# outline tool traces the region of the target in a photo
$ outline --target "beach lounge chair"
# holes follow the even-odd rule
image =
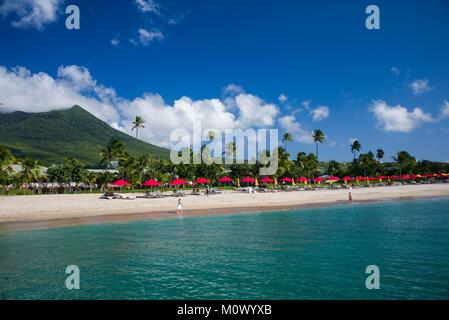
[[[120,196],[112,192],[107,192],[101,196],[100,199],[107,199],[109,200],[116,199],[120,198],[118,197]]]
[[[119,197],[119,199],[124,200],[135,200],[136,198],[136,196],[129,194],[120,194]]]

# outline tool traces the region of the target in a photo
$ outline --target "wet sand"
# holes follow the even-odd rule
[[[0,231],[34,229],[112,222],[119,223],[139,220],[173,218],[177,217],[175,208],[178,198],[170,197],[158,199],[114,200],[99,199],[100,195],[96,194],[84,194],[82,195],[52,195],[30,196],[16,196],[0,197]],[[328,206],[348,203],[347,198],[349,190],[339,190],[302,191],[249,194],[245,193],[227,192],[219,195],[203,196],[188,195],[182,198],[184,209],[184,216],[202,216],[224,214],[245,213]],[[433,184],[431,185],[416,185],[364,188],[351,190],[355,204],[360,203],[415,199],[422,198],[449,197],[449,184]]]

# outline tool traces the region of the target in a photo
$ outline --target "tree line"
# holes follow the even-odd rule
[[[210,156],[207,144],[202,145],[201,150],[196,155],[192,149],[185,150],[189,156],[188,163],[173,164],[170,160],[157,159],[147,154],[135,157],[127,153],[124,143],[112,137],[106,146],[99,146],[99,166],[105,169],[117,169],[94,172],[87,170],[82,162],[72,157],[66,157],[62,163],[50,166],[44,174],[42,170],[42,163],[30,157],[19,159],[15,158],[9,149],[0,145],[0,185],[27,184],[34,182],[83,183],[89,185],[98,185],[103,186],[117,179],[127,180],[133,185],[138,185],[148,179],[155,179],[163,183],[167,183],[177,177],[192,181],[200,177],[215,181],[225,175],[235,179],[248,176],[259,179],[259,171],[262,166],[259,160],[236,163],[236,143],[229,143],[221,156],[221,163],[225,163],[224,158],[232,158],[234,164],[218,164],[213,161],[201,161],[201,164],[192,164],[194,157]],[[342,177],[347,176],[369,176],[415,174],[421,174],[441,172],[449,172],[449,163],[435,162],[427,160],[417,161],[415,157],[406,151],[399,151],[391,162],[382,162],[385,152],[381,149],[377,149],[375,154],[371,151],[361,153],[362,146],[359,140],[354,140],[349,147],[354,159],[350,162],[339,162],[332,160],[325,162],[319,162],[319,145],[325,143],[326,135],[321,129],[315,129],[312,135],[315,146],[315,153],[298,152],[294,157],[287,151],[288,143],[294,140],[293,135],[287,132],[282,137],[282,146],[274,150],[277,157],[278,167],[275,177],[279,178],[284,177],[296,178],[301,177],[312,179],[317,176],[326,175]],[[140,116],[136,116],[132,128],[135,133],[135,138],[138,139],[139,129],[143,129],[146,121]],[[19,164],[22,169],[18,172],[14,172],[12,164]],[[209,136],[209,142],[213,142],[215,138],[212,132]]]

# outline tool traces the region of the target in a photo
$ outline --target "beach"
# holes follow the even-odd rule
[[[177,197],[168,197],[157,199],[138,198],[134,200],[112,200],[100,199],[100,194],[64,194],[62,195],[6,196],[0,197],[0,230],[48,227],[78,224],[100,223],[110,221],[125,221],[171,217],[176,216]],[[228,191],[218,195],[203,196],[185,195],[182,200],[185,216],[194,215],[206,215],[277,210],[294,208],[322,206],[347,203],[349,189],[338,190],[299,191],[268,193],[245,193]],[[351,190],[354,202],[373,202],[449,196],[449,184],[428,184],[424,185],[414,185],[360,188]]]

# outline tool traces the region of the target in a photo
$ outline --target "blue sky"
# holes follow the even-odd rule
[[[445,0],[423,1],[317,1],[257,1],[155,0],[123,1],[42,0],[47,5],[30,16],[36,0],[13,1],[0,0],[0,67],[0,100],[7,111],[21,110],[33,112],[64,108],[64,104],[78,99],[81,105],[118,129],[129,131],[131,118],[137,113],[142,113],[149,124],[141,138],[156,144],[165,145],[173,123],[185,124],[186,118],[179,115],[185,105],[216,127],[221,123],[245,127],[270,127],[291,131],[297,140],[289,145],[290,153],[315,151],[308,137],[313,129],[320,128],[328,137],[320,152],[320,160],[351,160],[350,139],[357,138],[365,151],[383,148],[388,159],[399,150],[408,150],[418,158],[449,161],[449,151],[446,141],[449,133],[449,4]],[[65,29],[65,7],[70,4],[78,5],[81,12],[81,30]],[[365,29],[365,8],[372,3],[378,5],[381,13],[381,30]],[[25,91],[29,102],[39,100],[42,106],[29,105],[17,98],[19,90]],[[48,88],[49,93],[39,94]],[[21,71],[16,66],[27,68]]]

